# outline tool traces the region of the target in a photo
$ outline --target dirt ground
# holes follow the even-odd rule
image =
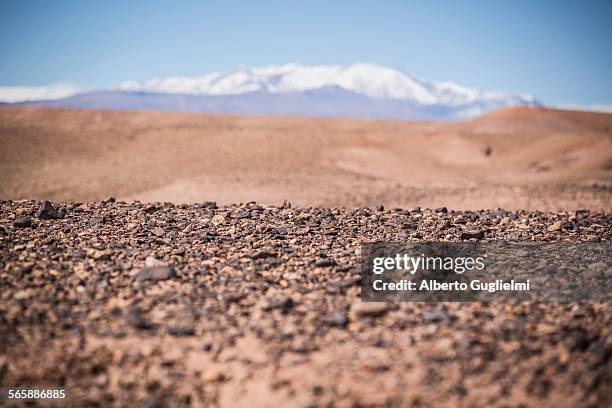
[[[483,407],[604,407],[612,389],[612,316],[610,303],[589,301],[578,303],[500,301],[483,303],[360,302],[359,251],[363,242],[459,242],[464,231],[484,231],[482,240],[499,241],[573,242],[611,240],[612,214],[592,212],[565,213],[475,211],[291,208],[265,207],[253,203],[220,208],[211,203],[192,205],[150,205],[116,202],[85,204],[55,203],[63,219],[36,218],[37,201],[3,202],[1,206],[0,263],[0,384],[15,387],[63,386],[70,390],[69,406],[344,407]],[[611,279],[608,274],[590,279]]]

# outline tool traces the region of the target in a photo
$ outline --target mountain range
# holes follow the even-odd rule
[[[268,114],[347,117],[379,119],[439,120],[453,120],[473,118],[499,108],[518,105],[527,106],[539,106],[539,102],[531,95],[503,92],[482,91],[453,83],[429,81],[401,71],[374,64],[355,64],[347,66],[308,66],[296,64],[286,64],[255,68],[242,67],[227,73],[211,73],[197,78],[173,77],[140,81],[126,81],[111,89],[75,94],[54,99],[26,100],[15,103],[40,106],[126,110],[182,111],[239,114]]]

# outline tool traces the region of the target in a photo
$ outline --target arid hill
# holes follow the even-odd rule
[[[111,195],[127,200],[184,202],[216,201],[221,203],[254,201],[275,204],[287,199],[295,205],[356,206],[382,204],[391,207],[446,207],[462,209],[488,208],[569,210],[579,208],[612,209],[612,115],[536,108],[514,108],[502,110],[469,122],[444,123],[217,115],[179,113],[129,112],[20,107],[0,108],[0,199],[99,200]]]

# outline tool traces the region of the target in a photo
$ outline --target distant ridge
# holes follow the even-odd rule
[[[18,103],[27,105],[99,109],[177,111],[243,114],[284,114],[308,116],[326,116],[383,119],[444,120],[470,119],[503,107],[516,106],[541,106],[531,95],[500,92],[486,92],[449,82],[431,82],[394,69],[372,64],[357,64],[346,66],[307,66],[295,64],[287,64],[256,68],[243,67],[228,73],[212,73],[197,78],[175,77],[142,81],[127,81],[113,89],[79,94],[52,100],[23,101]]]

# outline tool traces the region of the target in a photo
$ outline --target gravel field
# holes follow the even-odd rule
[[[483,240],[542,241],[602,241],[612,237],[612,213],[583,211],[558,213],[529,212],[362,208],[293,208],[287,203],[276,207],[247,204],[221,206],[211,203],[185,205],[125,203],[110,198],[93,204],[4,201],[0,204],[0,379],[2,386],[61,386],[70,389],[70,406],[284,406],[307,407],[404,406],[427,407],[462,406],[547,407],[605,406],[612,396],[612,316],[610,303],[553,304],[545,303],[362,303],[360,299],[359,251],[361,242],[460,241],[464,231],[478,231]]]

